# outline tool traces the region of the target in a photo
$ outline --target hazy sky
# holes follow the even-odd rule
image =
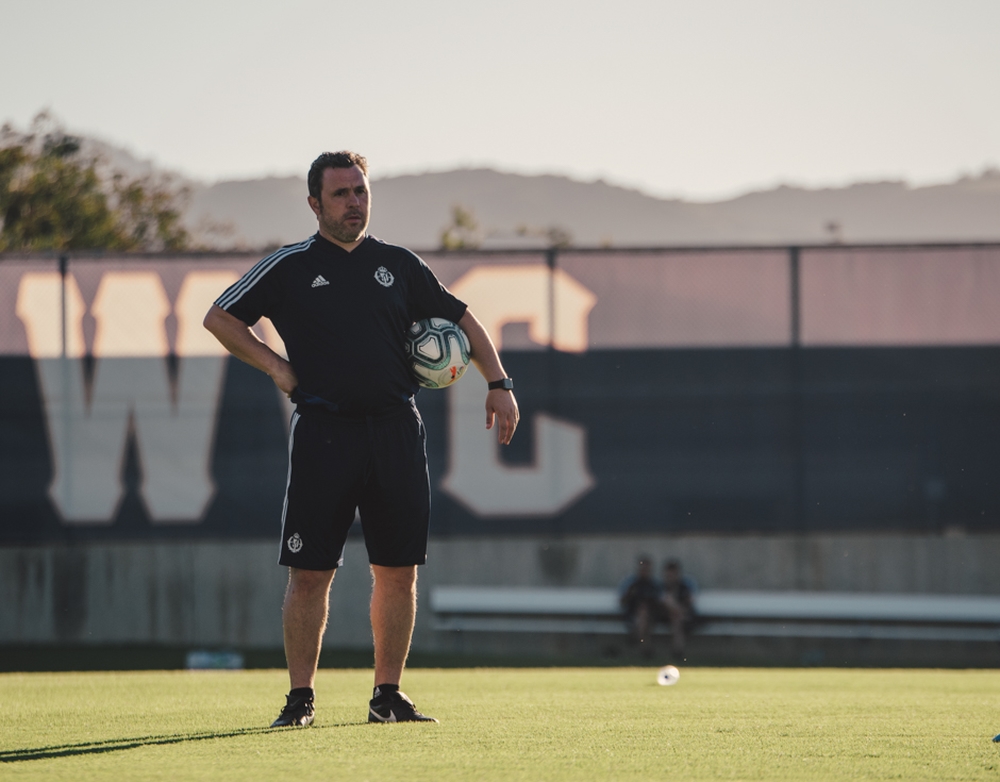
[[[781,182],[818,185],[886,177],[941,182],[1000,162],[1000,0],[616,0],[612,2],[524,0],[484,3],[467,0],[386,1],[244,0],[238,3],[209,0],[145,3],[134,0],[0,0],[0,119],[24,127],[40,108],[49,108],[72,129],[101,137],[190,176],[207,180],[303,172],[322,149],[354,148],[368,156],[375,176],[479,164],[524,173],[551,172],[630,185],[661,195],[716,197]]]

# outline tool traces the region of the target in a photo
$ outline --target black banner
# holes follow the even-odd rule
[[[434,256],[427,258],[444,282],[464,298],[503,346],[502,358],[516,385],[523,421],[512,446],[501,449],[483,428],[485,384],[474,370],[449,390],[421,392],[417,400],[427,426],[433,495],[433,536],[679,532],[1000,530],[1000,495],[992,487],[1000,465],[1000,318],[993,304],[1000,293],[999,248],[937,248],[692,251]],[[275,538],[278,534],[287,467],[287,404],[267,377],[223,353],[199,324],[212,298],[256,258],[70,259],[69,263],[8,257],[0,266],[0,545],[84,540]],[[279,350],[277,335],[262,322],[259,335]]]

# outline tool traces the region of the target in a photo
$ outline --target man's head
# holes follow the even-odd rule
[[[680,580],[681,576],[681,565],[679,560],[673,559],[665,561],[664,568],[664,577],[667,582],[673,584]]]
[[[651,577],[652,573],[652,558],[647,555],[640,555],[637,560],[637,573],[640,577],[647,578]]]
[[[367,174],[367,161],[362,155],[348,151],[322,153],[311,165],[307,180],[309,192],[308,202],[318,220],[321,235],[342,245],[354,245],[363,238],[368,225],[370,213],[370,192]]]

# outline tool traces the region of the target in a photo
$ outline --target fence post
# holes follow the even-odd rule
[[[67,453],[73,453],[73,414],[69,401],[71,397],[71,369],[68,352],[68,304],[67,300],[68,254],[60,254],[59,259],[60,289],[60,333],[61,337],[60,356],[60,379],[62,387],[62,414],[61,418],[62,438],[66,445]],[[71,502],[75,489],[72,463],[62,465],[65,473],[65,495]]]
[[[559,415],[561,405],[559,400],[560,388],[557,363],[558,359],[555,346],[557,321],[556,310],[556,282],[555,277],[558,259],[558,250],[554,245],[546,249],[546,263],[548,270],[548,316],[549,340],[546,359],[547,371],[548,401],[547,408],[552,415]],[[563,537],[564,531],[561,518],[562,514],[556,514],[549,521],[549,534],[555,541]]]
[[[793,529],[800,533],[806,532],[807,526],[805,500],[804,427],[803,375],[801,343],[801,270],[800,247],[792,245],[789,250],[790,340],[790,398],[792,476],[792,517]]]
[[[68,256],[62,253],[59,257],[60,291],[60,311],[61,357],[66,360],[67,354],[67,300],[66,283],[68,268]]]
[[[559,389],[557,370],[557,360],[555,344],[557,318],[556,313],[556,285],[555,276],[557,264],[558,249],[550,246],[546,251],[546,265],[548,269],[548,324],[549,342],[547,348],[547,359],[549,408],[551,412],[557,413],[559,405],[558,393]]]

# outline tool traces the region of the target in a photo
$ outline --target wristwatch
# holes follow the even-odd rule
[[[508,390],[513,390],[513,380],[509,377],[505,377],[505,378],[488,383],[488,389],[491,390],[499,389]]]

